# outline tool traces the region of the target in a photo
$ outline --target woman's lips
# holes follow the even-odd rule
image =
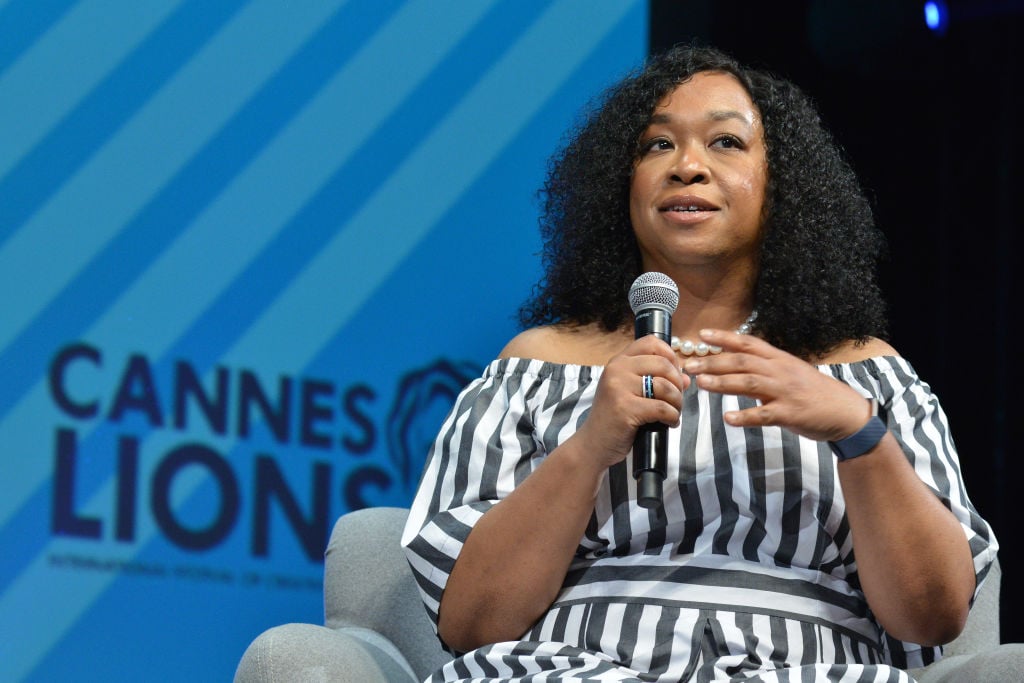
[[[718,210],[718,207],[711,202],[700,197],[687,195],[678,195],[664,200],[658,207],[660,211],[711,211]]]
[[[700,222],[710,217],[714,212],[719,210],[717,206],[708,201],[698,197],[688,196],[677,196],[664,201],[659,205],[658,210],[674,223],[685,224]]]

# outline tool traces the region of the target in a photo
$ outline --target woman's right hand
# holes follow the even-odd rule
[[[632,342],[605,364],[588,417],[576,433],[541,459],[539,466],[479,519],[464,542],[445,589],[439,608],[439,633],[449,646],[464,652],[484,644],[520,638],[550,606],[560,591],[572,560],[593,513],[597,492],[608,467],[622,461],[632,448],[637,427],[652,422],[679,423],[683,391],[690,381],[680,370],[671,347],[652,336]],[[540,358],[571,336],[563,337],[550,328],[537,328],[520,334],[501,355]],[[655,398],[643,398],[643,375],[653,376]]]
[[[646,424],[661,422],[671,427],[679,424],[684,393],[691,380],[678,366],[678,358],[669,345],[655,336],[649,335],[632,342],[605,365],[596,392],[593,405],[584,423],[574,437],[582,441],[585,451],[589,453],[602,471],[624,459],[630,452],[638,428]],[[644,375],[652,375],[654,382],[654,398],[643,397]]]

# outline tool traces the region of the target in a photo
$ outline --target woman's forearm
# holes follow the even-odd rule
[[[846,503],[861,586],[869,604],[880,624],[895,638],[928,646],[949,642],[962,630],[976,583],[971,554],[967,540],[955,517],[916,475],[894,437],[890,433],[868,454],[837,464],[839,477]]]
[[[550,454],[544,462],[506,498],[490,509],[476,524],[466,540],[449,578],[439,609],[439,633],[448,645],[462,652],[489,643],[518,638],[542,615],[556,597],[593,511],[597,488],[604,469],[589,458],[580,438],[571,438]]]

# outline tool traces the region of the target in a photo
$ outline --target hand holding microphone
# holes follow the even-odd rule
[[[690,383],[689,377],[680,370],[678,357],[670,346],[671,315],[678,303],[678,288],[669,277],[660,273],[645,273],[634,283],[630,293],[630,303],[636,315],[635,340],[605,363],[588,418],[576,433],[598,471],[610,467],[633,455],[634,475],[638,480],[638,503],[646,508],[661,505],[661,487],[666,474],[668,425],[678,424],[684,392]]]
[[[671,339],[671,319],[679,300],[678,288],[672,279],[660,272],[648,272],[640,275],[631,286],[628,299],[635,316],[634,330],[636,340],[649,335],[654,335],[669,344]],[[633,474],[637,482],[637,502],[641,507],[652,508],[662,505],[663,499],[662,485],[667,473],[667,427],[663,422],[644,424],[637,430],[633,448]],[[654,381],[652,375],[644,375],[642,379],[642,390],[644,398],[655,398]]]

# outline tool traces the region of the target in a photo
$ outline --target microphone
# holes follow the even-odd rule
[[[629,302],[635,317],[634,331],[636,339],[653,334],[669,344],[671,339],[671,318],[678,305],[679,299],[678,287],[671,278],[661,272],[645,272],[636,279],[629,290]],[[663,505],[662,485],[667,473],[667,426],[661,422],[647,424],[638,428],[633,447],[633,475],[637,482],[637,503],[643,508],[654,508]]]

